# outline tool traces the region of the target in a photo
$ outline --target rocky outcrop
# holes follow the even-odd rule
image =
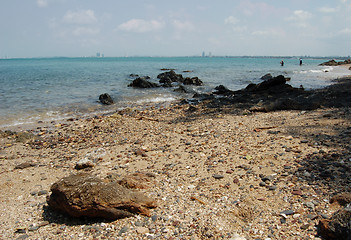
[[[171,84],[176,82],[179,83],[186,85],[190,85],[201,86],[203,85],[203,83],[198,77],[194,77],[190,78],[190,77],[185,78],[180,74],[175,73],[175,71],[171,70],[172,71],[165,72],[158,75],[157,78],[161,80],[158,81],[163,84],[165,85],[163,86],[171,86]]]
[[[330,60],[326,62],[319,64],[321,66],[336,66],[348,64],[351,64],[351,59],[348,59],[344,61],[340,61],[338,62],[333,59],[334,60]]]
[[[171,70],[172,71],[165,72],[158,75],[157,78],[161,80],[158,81],[161,83],[165,83],[182,82],[183,80],[183,76],[180,74],[176,74],[175,71]]]
[[[282,75],[279,75],[279,76],[263,81],[263,82],[256,85],[254,84],[250,84],[246,89],[246,90],[254,92],[263,91],[268,91],[266,90],[271,89],[274,87],[278,87],[276,86],[283,87],[287,87],[285,86],[284,86],[286,82],[286,78]]]
[[[114,101],[111,96],[107,93],[103,93],[105,94],[101,94],[99,97],[99,100],[102,104],[107,105],[111,105],[115,102]]]
[[[189,85],[202,86],[203,84],[203,82],[197,77],[190,78],[188,77],[186,78],[181,82],[185,85]]]
[[[63,212],[74,217],[81,217],[102,218],[112,220],[131,216],[135,214],[150,216],[150,212],[149,208],[153,208],[157,206],[154,200],[139,192],[133,191],[122,186],[116,182],[105,182],[101,179],[86,173],[80,173],[82,174],[73,175],[66,177],[53,184],[51,188],[51,194],[47,200],[48,205],[52,208]]]
[[[273,78],[273,76],[269,73],[266,74],[259,79],[263,80],[268,80]]]
[[[155,83],[148,81],[144,78],[139,78],[141,77],[137,78],[132,82],[132,83],[128,85],[128,87],[141,88],[154,88],[161,87],[156,83]]]

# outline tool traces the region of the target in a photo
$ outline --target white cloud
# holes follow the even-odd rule
[[[307,22],[313,15],[309,12],[302,10],[298,10],[294,11],[292,16],[286,18],[287,22],[288,21],[294,22],[294,24],[300,27],[305,28],[308,26],[308,22]]]
[[[38,6],[41,7],[47,7],[48,5],[48,0],[38,0],[36,1]]]
[[[336,8],[323,7],[319,9],[320,12],[325,13],[334,13],[338,11],[338,9]]]
[[[234,25],[238,23],[240,21],[238,19],[233,16],[230,16],[224,20],[225,24],[230,24]]]
[[[343,34],[348,34],[346,35],[351,34],[351,28],[345,28],[343,29],[338,33]]]
[[[159,30],[163,28],[165,24],[161,21],[153,20],[148,21],[141,19],[132,19],[128,21],[119,25],[118,28],[119,29],[124,31],[133,32],[142,33]]]
[[[83,10],[79,11],[75,11],[77,12],[69,11],[67,12],[63,18],[64,22],[68,23],[79,24],[89,24],[93,23],[97,21],[97,19],[93,10]]]
[[[173,20],[172,25],[173,23],[173,26],[177,29],[175,30],[182,31],[193,31],[195,28],[193,24],[189,22],[185,21]]]

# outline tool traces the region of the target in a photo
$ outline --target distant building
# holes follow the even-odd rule
[[[97,52],[96,55],[96,57],[100,57],[101,56],[100,52]]]
[[[205,57],[205,52],[203,50],[202,55],[202,57]]]

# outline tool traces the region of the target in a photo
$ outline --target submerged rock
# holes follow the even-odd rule
[[[105,105],[111,105],[115,102],[114,101],[111,96],[107,93],[103,93],[105,94],[101,94],[99,97],[100,102]]]
[[[154,88],[161,87],[156,83],[155,83],[148,81],[144,78],[139,78],[135,79],[132,83],[128,85],[128,87],[141,88]]]
[[[52,193],[47,200],[48,205],[52,208],[63,212],[74,217],[81,217],[83,216],[95,218],[103,218],[113,220],[131,216],[135,214],[139,214],[147,216],[151,216],[149,208],[153,208],[157,206],[154,200],[146,196],[142,193],[130,190],[122,186],[116,182],[105,182],[101,179],[86,173],[80,173],[82,174],[73,175],[66,177],[53,184],[51,188]]]

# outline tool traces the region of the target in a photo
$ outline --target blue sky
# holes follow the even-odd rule
[[[0,0],[0,58],[7,57],[90,56],[100,52],[108,56],[187,56],[200,55],[204,51],[213,55],[266,55],[277,56],[281,55],[344,56],[351,55],[351,0],[221,0],[215,1],[209,0],[56,0]]]

